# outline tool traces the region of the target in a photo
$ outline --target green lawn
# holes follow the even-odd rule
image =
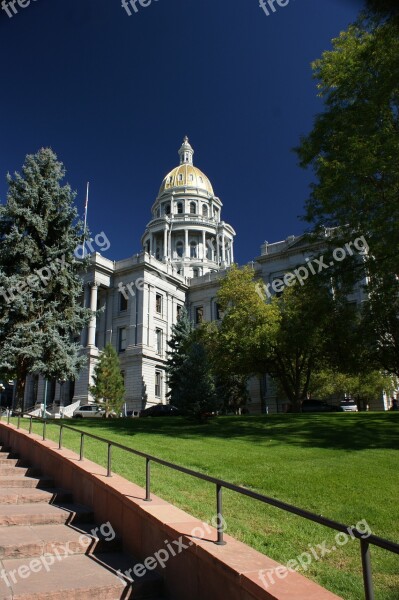
[[[180,418],[135,419],[67,421],[77,427],[159,457],[258,491],[350,525],[364,520],[374,534],[399,542],[398,501],[399,413],[369,413],[351,414],[338,413],[325,415],[274,415],[258,417],[219,417],[205,425],[189,423]],[[226,490],[224,494],[224,510],[228,533],[275,559],[284,563],[317,546],[325,541],[328,549],[334,546],[336,532]],[[359,542],[350,541],[338,549],[313,562],[304,574],[347,600],[359,600],[364,598],[362,583]],[[210,520],[215,513],[215,486],[154,464],[152,470],[152,491],[201,519]],[[372,547],[372,563],[377,600],[397,600],[399,596],[399,556]],[[112,470],[141,485],[145,482],[145,460],[114,449]],[[85,456],[101,464],[106,465],[106,445],[87,439],[85,443]],[[80,435],[64,430],[64,445],[78,451]],[[57,439],[58,426],[48,424],[48,438]],[[33,431],[42,431],[37,423]]]

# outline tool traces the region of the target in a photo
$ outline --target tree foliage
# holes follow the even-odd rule
[[[217,400],[214,379],[206,346],[201,339],[201,335],[194,328],[186,309],[184,308],[177,323],[172,327],[172,336],[168,343],[171,349],[167,354],[167,369],[170,389],[169,396],[171,403],[181,410],[182,414],[201,420],[206,420],[207,416],[217,408]]]
[[[264,379],[265,372],[277,380],[286,397],[290,400],[295,410],[300,410],[302,400],[307,397],[313,370],[321,369],[327,359],[328,348],[326,343],[331,324],[340,318],[340,306],[327,287],[318,283],[307,282],[305,286],[296,285],[286,288],[282,296],[268,301],[262,287],[254,278],[254,272],[247,267],[243,269],[234,268],[229,271],[221,283],[218,299],[225,313],[220,329],[220,343],[223,350],[220,354],[220,361],[224,361],[225,369],[236,375],[258,375],[260,382]],[[265,410],[265,398],[261,387],[261,399]]]
[[[107,344],[101,353],[97,364],[95,368],[93,379],[94,383],[90,388],[90,392],[97,402],[104,404],[106,419],[110,414],[112,410],[119,414],[123,405],[125,393],[124,379],[122,374],[118,354],[111,344]]]
[[[0,369],[17,373],[17,406],[23,407],[24,388],[26,376],[31,372],[41,372],[45,378],[75,379],[86,360],[81,353],[81,347],[74,339],[88,322],[92,311],[81,307],[80,297],[82,293],[81,264],[75,260],[74,252],[76,247],[82,240],[82,228],[80,223],[76,223],[77,212],[73,204],[74,195],[68,185],[60,186],[66,170],[51,149],[42,149],[34,155],[27,155],[21,174],[7,177],[9,188],[6,204],[0,206]]]
[[[325,111],[317,116],[312,132],[302,139],[297,150],[302,167],[311,167],[316,175],[310,197],[306,205],[306,218],[316,231],[327,226],[336,228],[341,235],[364,235],[369,247],[369,253],[363,264],[363,274],[368,277],[368,299],[363,308],[365,326],[368,333],[364,341],[370,344],[370,354],[379,366],[395,374],[399,373],[399,315],[398,311],[399,283],[399,93],[399,30],[398,19],[391,16],[398,3],[388,1],[376,2],[370,0],[369,5],[374,12],[363,13],[359,20],[333,40],[333,48],[313,63],[314,76],[318,83],[319,92],[325,103]],[[353,262],[352,282],[362,278],[358,263]]]

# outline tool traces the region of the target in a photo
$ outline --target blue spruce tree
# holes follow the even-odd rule
[[[75,379],[86,360],[76,339],[91,317],[91,310],[82,307],[81,299],[82,291],[82,262],[77,260],[74,253],[78,244],[82,242],[82,224],[77,221],[77,211],[73,204],[75,196],[69,185],[60,185],[66,173],[64,167],[51,149],[45,148],[33,155],[27,155],[21,174],[15,173],[15,177],[7,176],[9,187],[6,204],[0,205],[0,370],[16,375],[17,382],[16,407],[23,408],[25,381],[28,373],[41,373],[44,377],[62,380]]]

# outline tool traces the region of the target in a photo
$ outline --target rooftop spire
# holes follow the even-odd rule
[[[179,150],[180,162],[180,164],[193,164],[193,157],[194,151],[192,147],[189,142],[189,140],[187,136],[185,136],[182,145]]]

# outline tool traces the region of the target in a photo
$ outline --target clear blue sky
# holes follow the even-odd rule
[[[256,0],[155,0],[129,17],[118,0],[34,0],[10,19],[4,11],[0,11],[1,92],[0,97],[0,202],[6,199],[5,173],[19,170],[26,154],[50,145],[66,166],[68,183],[78,192],[77,206],[83,214],[86,181],[90,180],[89,225],[93,235],[104,230],[112,245],[105,255],[112,259],[125,258],[140,250],[140,238],[150,217],[150,209],[164,175],[179,162],[177,152],[184,135],[188,135],[195,151],[195,164],[207,174],[224,205],[223,218],[236,229],[235,258],[241,264],[257,256],[264,240],[271,242],[302,232],[306,226],[297,218],[302,214],[311,175],[300,170],[292,149],[311,128],[314,115],[321,109],[309,63],[330,47],[330,40],[351,23],[364,3],[360,0],[293,0],[267,17]]]

